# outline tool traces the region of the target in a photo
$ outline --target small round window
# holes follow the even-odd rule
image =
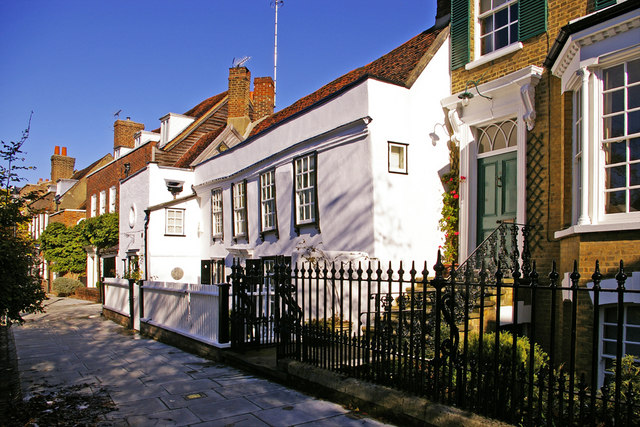
[[[133,205],[131,205],[129,212],[129,227],[132,228],[134,227],[136,223],[136,218],[137,216],[136,211],[136,207],[134,203]]]

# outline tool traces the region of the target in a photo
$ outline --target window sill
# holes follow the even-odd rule
[[[168,237],[186,237],[186,235],[184,234],[171,234],[165,233],[165,236]]]
[[[555,232],[553,236],[557,239],[560,239],[578,234],[587,233],[620,231],[639,230],[640,228],[640,222],[636,221],[631,222],[622,222],[580,225],[575,225],[566,229]]]
[[[489,62],[493,61],[502,57],[520,50],[524,47],[521,41],[502,48],[480,57],[478,59],[468,63],[465,66],[465,70],[470,70],[476,68]]]

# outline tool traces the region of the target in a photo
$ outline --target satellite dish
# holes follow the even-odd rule
[[[249,56],[245,56],[241,58],[235,58],[235,56],[232,63],[232,67],[234,68],[238,68],[243,66],[252,58]]]

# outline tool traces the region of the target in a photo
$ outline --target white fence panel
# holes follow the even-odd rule
[[[230,344],[220,344],[218,331],[219,327],[219,287],[215,285],[207,285],[148,281],[143,284],[144,306],[144,321],[151,324],[217,347],[228,347]]]
[[[129,302],[129,283],[127,279],[108,278],[104,278],[104,302],[103,306],[108,309],[128,317],[130,315]]]

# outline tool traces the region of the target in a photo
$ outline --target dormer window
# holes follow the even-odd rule
[[[480,42],[481,56],[507,46],[518,41],[518,4],[517,0],[480,0],[479,20],[480,30]]]
[[[194,117],[187,116],[173,113],[169,113],[160,119],[161,121],[161,138],[159,146],[161,148],[170,142],[191,124],[195,121]]]

